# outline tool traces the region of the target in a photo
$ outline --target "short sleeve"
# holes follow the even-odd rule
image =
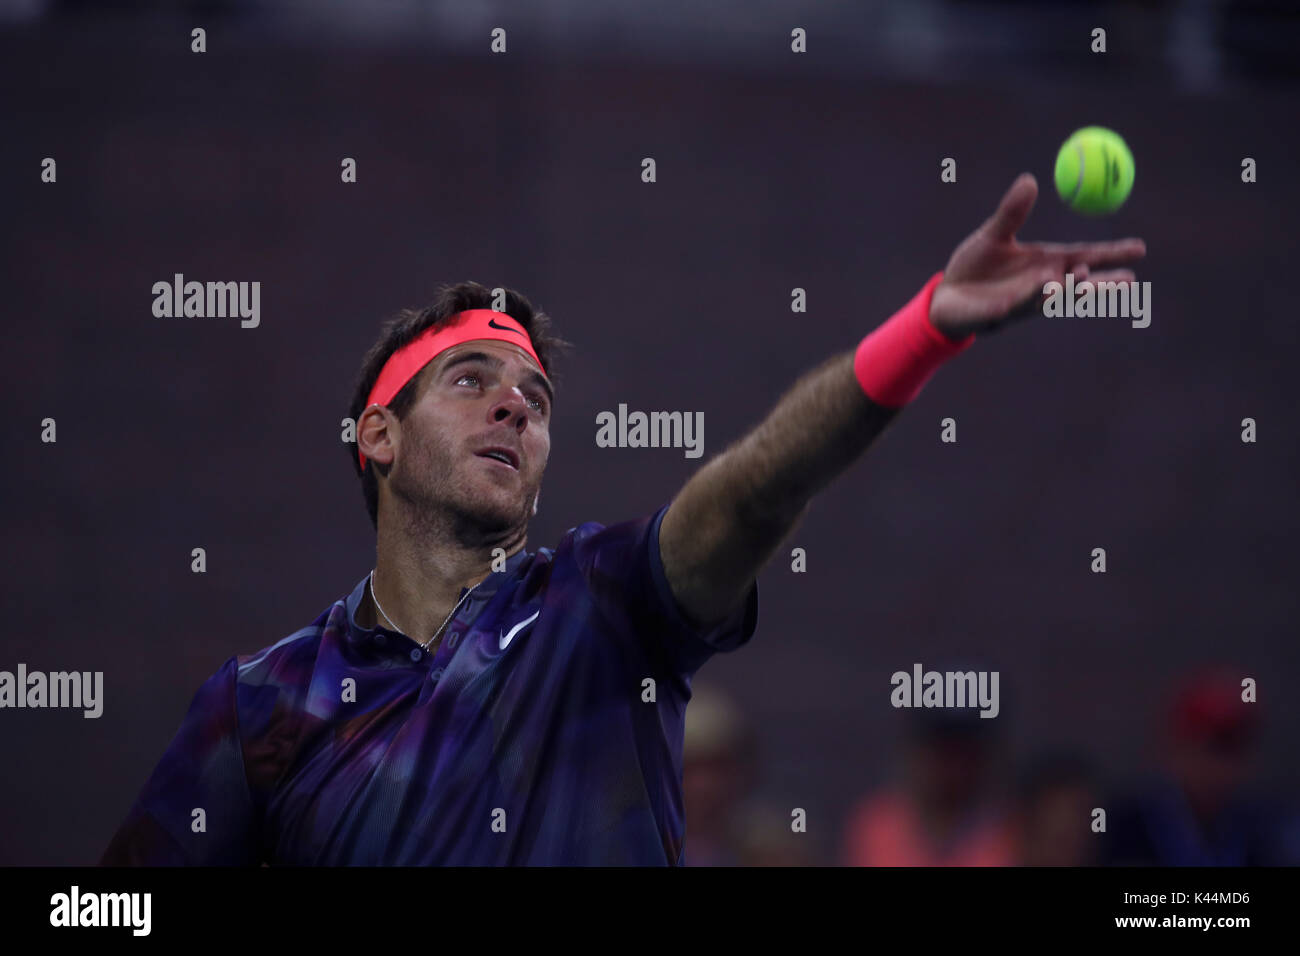
[[[730,617],[702,630],[687,620],[668,583],[659,548],[660,526],[670,502],[648,517],[609,526],[587,537],[578,547],[578,558],[598,606],[608,619],[617,622],[645,645],[652,655],[664,655],[674,672],[685,677],[694,673],[715,653],[733,651],[747,642],[756,630],[758,610],[758,592],[756,580]]]
[[[198,690],[179,728],[99,862],[103,866],[174,865],[254,865],[258,862],[255,817],[244,768],[236,707],[237,658],[232,657]]]

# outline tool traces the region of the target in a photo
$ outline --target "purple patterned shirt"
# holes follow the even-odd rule
[[[757,582],[729,619],[703,632],[687,623],[667,584],[657,543],[665,504],[654,515],[605,527],[592,521],[567,531],[556,550],[520,551],[469,593],[432,656],[411,639],[385,628],[360,629],[354,620],[370,575],[307,627],[256,654],[232,656],[199,690],[174,738],[100,861],[105,865],[515,865],[679,865],[683,855],[682,757],[684,717],[692,676],[714,652],[734,650],[751,638],[757,623]]]

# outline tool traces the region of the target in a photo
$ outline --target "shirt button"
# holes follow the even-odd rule
[[[454,649],[458,642],[460,635],[458,631],[452,631],[447,638],[449,648]]]
[[[432,671],[430,676],[432,680],[436,682],[442,677],[443,673],[443,668],[437,668]]]
[[[378,633],[374,639],[376,644],[383,646],[386,642],[386,638],[384,634]]]
[[[410,657],[412,661],[418,662],[421,658],[424,653],[419,649],[412,649],[410,653]]]

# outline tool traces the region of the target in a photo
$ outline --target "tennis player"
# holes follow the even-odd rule
[[[758,426],[704,466],[655,514],[608,526],[589,521],[569,530],[554,549],[526,550],[526,537],[549,459],[556,347],[548,318],[515,293],[495,312],[489,290],[471,282],[444,289],[431,307],[391,320],[364,362],[352,408],[357,444],[345,446],[359,475],[377,537],[374,568],[307,626],[257,653],[232,656],[198,691],[177,733],[101,858],[103,864],[673,865],[684,862],[683,723],[692,677],[714,653],[733,650],[751,638],[757,623],[757,575],[819,491],[857,459],[943,362],[972,346],[975,336],[1040,311],[1044,285],[1073,270],[1076,280],[1134,281],[1130,270],[1090,271],[1136,259],[1146,252],[1141,239],[1060,245],[1016,241],[1038,194],[1035,179],[1026,173],[1014,182],[995,212],[903,308],[860,341],[801,377]]]

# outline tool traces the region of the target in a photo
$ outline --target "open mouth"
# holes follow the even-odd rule
[[[489,448],[477,453],[478,457],[486,458],[497,462],[518,471],[518,459],[514,452],[503,448]]]

